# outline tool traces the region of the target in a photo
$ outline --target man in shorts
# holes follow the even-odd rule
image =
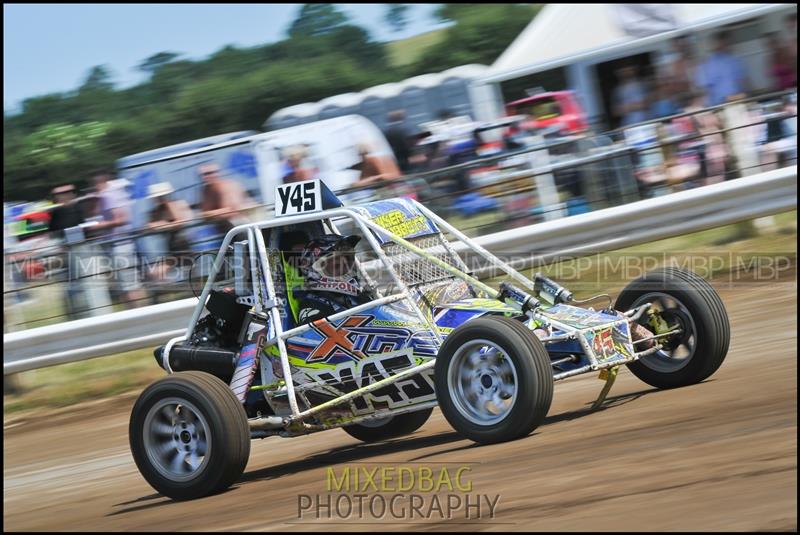
[[[203,184],[200,209],[201,216],[213,222],[218,233],[223,235],[235,226],[248,222],[248,218],[243,211],[255,205],[255,203],[241,184],[235,180],[222,178],[221,171],[218,165],[212,162],[199,166],[198,171]]]
[[[121,182],[111,180],[111,172],[103,170],[94,173],[93,179],[98,199],[98,212],[102,220],[92,228],[93,235],[106,237],[111,241],[110,250],[111,268],[114,282],[122,293],[123,302],[129,307],[137,307],[145,305],[146,293],[140,281],[135,243],[130,234],[132,230],[131,217],[131,201]]]

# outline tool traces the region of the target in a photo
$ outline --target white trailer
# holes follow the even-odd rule
[[[373,155],[394,159],[390,146],[378,128],[363,116],[350,115],[264,133],[252,131],[238,132],[211,137],[127,156],[117,161],[117,169],[120,177],[129,180],[133,186],[134,214],[134,226],[138,229],[145,225],[153,202],[147,198],[148,187],[159,182],[169,182],[175,191],[171,197],[186,200],[194,210],[200,207],[203,184],[198,174],[198,166],[208,163],[218,163],[224,178],[239,181],[258,204],[267,205],[273,203],[274,188],[282,183],[286,148],[302,146],[306,153],[306,164],[335,191],[341,191],[359,179],[359,171],[351,168],[361,161],[359,149],[365,147]]]

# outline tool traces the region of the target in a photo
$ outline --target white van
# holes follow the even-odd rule
[[[264,133],[249,131],[220,135],[127,156],[117,161],[118,177],[127,179],[132,185],[134,227],[138,229],[147,223],[152,201],[147,198],[149,186],[166,181],[176,190],[170,196],[186,200],[196,213],[201,203],[203,185],[198,173],[198,166],[213,162],[221,167],[223,178],[238,180],[259,205],[272,205],[275,187],[283,182],[287,169],[286,155],[292,152],[304,154],[303,165],[309,172],[309,178],[322,178],[335,193],[347,188],[359,179],[361,173],[355,168],[361,161],[360,150],[365,150],[373,155],[391,159],[396,164],[391,148],[379,129],[366,118],[355,114]],[[261,214],[265,219],[271,212],[265,208]]]
[[[246,220],[262,220],[272,217],[275,187],[283,183],[287,172],[287,156],[291,153],[304,155],[303,166],[310,173],[303,178],[321,178],[335,193],[346,189],[360,178],[360,171],[353,168],[362,162],[360,151],[365,150],[383,160],[389,159],[396,167],[396,161],[388,143],[379,129],[365,117],[351,115],[264,133],[245,131],[220,135],[127,156],[117,161],[118,176],[129,181],[133,202],[132,216],[134,231],[140,230],[147,224],[154,205],[147,193],[151,185],[168,182],[174,190],[169,197],[187,201],[196,219],[200,218],[199,208],[202,202],[203,183],[197,168],[205,163],[216,163],[221,168],[223,178],[239,181],[258,207],[247,211]],[[186,228],[183,235],[194,251],[216,250],[223,237],[218,227],[208,222],[200,224],[196,222]],[[169,251],[167,233],[158,233],[136,238],[137,249],[147,264],[156,263]]]

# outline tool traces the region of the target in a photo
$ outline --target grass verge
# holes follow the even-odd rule
[[[28,371],[13,376],[14,385],[5,385],[3,409],[5,414],[15,413],[37,409],[53,409],[72,405],[82,401],[111,397],[132,390],[140,388],[166,373],[156,365],[151,349],[142,349],[121,354]],[[21,394],[8,394],[9,386],[20,388]]]

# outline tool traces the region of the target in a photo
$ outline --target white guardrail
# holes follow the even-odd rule
[[[580,256],[615,250],[629,246],[795,209],[797,205],[797,165],[752,176],[601,210],[483,236],[475,240],[491,252],[521,256],[513,265],[519,269],[561,255]],[[16,332],[4,334],[4,375],[143,348],[154,347],[184,332],[197,299],[188,299]],[[460,251],[465,249],[459,242],[454,247]]]

